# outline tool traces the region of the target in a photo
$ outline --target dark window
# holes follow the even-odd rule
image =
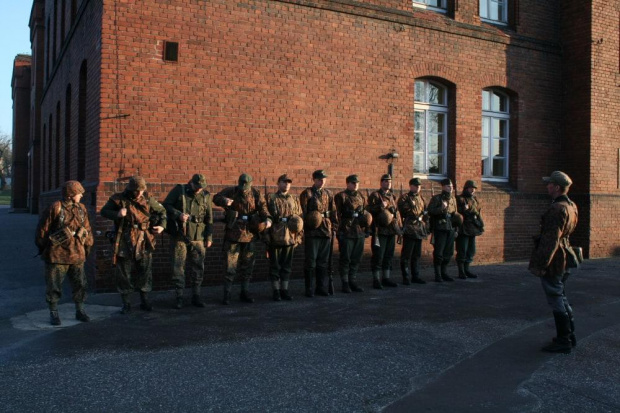
[[[56,113],[56,130],[55,143],[54,141],[55,147],[55,163],[54,167],[55,177],[55,183],[54,187],[57,188],[60,186],[60,164],[61,166],[60,157],[60,152],[61,132],[60,127],[61,121],[60,104],[60,100],[57,104]]]
[[[77,2],[76,0],[72,0],[71,5],[71,24],[72,26],[75,22],[75,19],[77,11]]]
[[[82,182],[85,178],[86,129],[87,99],[87,63],[85,59],[81,66],[79,79],[78,112],[78,131],[77,154],[78,167],[77,170],[77,180]]]
[[[52,186],[52,158],[53,126],[53,117],[51,113],[49,116],[49,130],[47,142],[46,159],[47,166],[45,183],[46,181],[46,190],[50,190]]]
[[[65,13],[66,5],[65,0],[62,0],[61,4],[60,15],[60,33],[61,49],[62,47],[62,42],[64,42],[65,36]]]
[[[65,111],[65,128],[64,151],[64,177],[65,181],[70,180],[71,150],[71,86],[70,84],[67,86],[65,104],[66,104]]]
[[[58,32],[57,21],[57,8],[58,10],[57,0],[54,1],[53,18],[53,31],[52,35],[53,37],[52,41],[53,45],[52,62],[54,65],[56,61],[57,43]]]
[[[164,50],[163,59],[166,61],[172,61],[174,62],[178,61],[178,42],[171,42],[165,41],[164,44]]]

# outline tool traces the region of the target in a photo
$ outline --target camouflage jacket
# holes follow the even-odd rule
[[[346,190],[336,194],[335,199],[335,203],[337,210],[339,226],[338,227],[338,238],[364,238],[366,235],[366,229],[360,226],[359,219],[363,214],[366,206],[366,200],[362,194],[358,191],[352,191]]]
[[[305,229],[305,237],[324,237],[331,238],[332,234],[332,229],[337,230],[338,223],[337,212],[333,196],[330,190],[324,188],[319,191],[313,186],[304,190],[300,195],[300,202],[304,215],[304,221],[306,221],[306,215],[310,212],[317,211],[323,215],[323,219],[321,225],[316,229],[311,230]]]
[[[482,206],[479,200],[474,195],[464,192],[461,195],[457,196],[457,210],[463,217],[463,224],[459,231],[459,233],[469,236],[480,236],[484,231],[484,223],[481,216],[481,212]]]
[[[301,217],[302,211],[298,198],[290,193],[284,194],[279,191],[268,195],[267,202],[268,211],[273,220],[272,226],[266,231],[265,238],[266,242],[272,247],[280,247],[301,244],[303,237],[303,230],[298,233],[291,233],[288,226],[288,220],[294,215]]]
[[[188,183],[183,185],[176,185],[167,196],[163,203],[163,205],[167,212],[169,220],[175,220],[178,224],[180,229],[185,226],[183,231],[190,241],[212,241],[213,223],[212,200],[212,196],[208,191],[204,190],[197,195]],[[180,222],[180,216],[184,213],[190,215],[189,220],[185,223]]]
[[[118,245],[114,245],[117,256],[130,258],[138,260],[142,259],[145,251],[153,251],[156,245],[155,236],[150,230],[155,225],[166,227],[166,212],[164,207],[154,199],[150,197],[145,193],[137,199],[131,199],[129,192],[126,191],[112,195],[101,210],[101,216],[114,221],[116,234],[121,231]],[[120,218],[118,216],[118,212],[123,208],[127,208],[127,216]]]
[[[55,264],[83,264],[94,243],[93,237],[86,207],[80,203],[76,204],[69,199],[52,203],[41,215],[35,234],[35,243],[45,262]]]
[[[540,272],[544,270],[546,276],[561,276],[566,272],[567,250],[570,246],[569,238],[575,229],[578,221],[578,211],[576,206],[566,195],[562,195],[554,200],[549,209],[541,216],[540,230],[540,234],[535,237],[535,247],[532,253],[529,265],[529,269],[534,272]]]
[[[403,220],[403,232],[405,236],[417,239],[423,239],[427,238],[429,231],[429,217],[425,212],[426,204],[424,199],[420,194],[416,194],[412,192],[408,192],[408,193],[401,195],[398,200],[398,209]]]
[[[400,231],[399,225],[400,219],[400,214],[398,210],[396,197],[392,190],[384,191],[381,189],[369,194],[367,209],[373,216],[373,225],[372,223],[373,230],[377,227],[379,235],[397,235]],[[388,210],[393,216],[393,220],[386,226],[379,226],[377,220],[378,215],[384,210]],[[383,201],[387,201],[387,206],[383,206]]]
[[[258,219],[262,222],[267,220],[271,220],[263,195],[253,187],[246,191],[241,190],[238,186],[225,188],[214,196],[213,203],[225,209],[225,217],[226,223],[225,238],[227,241],[244,243],[252,242],[257,236],[250,228],[250,221],[253,219]],[[234,200],[231,206],[226,206],[226,198]]]
[[[432,231],[450,231],[453,229],[451,220],[453,215],[457,213],[456,199],[450,193],[443,192],[432,197],[428,207],[428,212],[431,218],[431,225]],[[447,202],[447,206],[444,207],[443,202]]]

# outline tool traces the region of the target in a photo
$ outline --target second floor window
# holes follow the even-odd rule
[[[507,5],[508,0],[479,0],[480,17],[485,20],[495,23],[508,23],[508,3]]]
[[[503,181],[508,178],[508,159],[510,122],[509,101],[507,96],[495,90],[490,89],[482,91],[482,168],[481,173],[483,178],[498,178]]]
[[[427,8],[445,12],[447,7],[447,0],[413,0],[413,5],[419,7]]]
[[[415,82],[414,123],[414,172],[420,174],[440,175],[445,176],[447,172],[447,154],[448,94],[447,88],[439,83],[422,79]]]

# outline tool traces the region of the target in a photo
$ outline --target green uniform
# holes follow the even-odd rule
[[[337,233],[339,245],[339,267],[341,279],[343,283],[343,290],[347,290],[346,283],[352,284],[355,288],[358,269],[363,255],[366,230],[360,226],[360,221],[363,217],[364,210],[366,206],[366,200],[360,191],[347,190],[340,192],[335,196],[335,202],[338,214],[338,220],[339,224]]]
[[[204,190],[197,194],[190,184],[175,186],[169,193],[163,203],[168,215],[168,220],[175,221],[177,230],[175,234],[171,234],[170,245],[170,250],[173,272],[172,280],[177,292],[177,296],[182,295],[185,287],[185,275],[186,269],[191,278],[192,294],[199,295],[204,276],[204,262],[206,250],[206,242],[212,242],[213,221],[212,202],[212,196],[208,191]],[[183,213],[189,215],[189,219],[184,223],[179,219]],[[173,226],[170,221],[168,227]]]
[[[456,232],[453,226],[453,216],[458,213],[455,199],[450,192],[443,192],[432,197],[429,203],[428,212],[431,218],[431,226],[433,233],[433,245],[434,247],[433,258],[436,280],[440,270],[442,278],[447,278],[446,268],[449,262],[454,253],[454,243]]]
[[[373,237],[378,237],[379,246],[373,238],[371,266],[375,280],[379,277],[379,271],[383,271],[383,280],[389,279],[389,274],[392,268],[392,264],[395,248],[395,236],[400,233],[399,223],[400,219],[397,204],[396,197],[391,189],[387,190],[380,189],[370,194],[367,209],[373,216],[373,227],[374,233]],[[391,221],[382,225],[379,216],[386,209],[393,217]],[[384,206],[384,202],[387,202],[387,206]]]
[[[456,259],[459,269],[461,273],[469,274],[469,264],[472,263],[476,252],[476,237],[480,235],[484,232],[484,224],[481,215],[482,206],[479,200],[472,194],[467,191],[463,191],[461,195],[457,196],[457,210],[463,217],[463,224],[459,230],[459,234],[456,240],[456,248],[457,252]]]
[[[426,205],[425,201],[419,193],[409,192],[400,196],[398,200],[398,208],[403,220],[403,243],[401,251],[401,261],[400,261],[402,276],[406,284],[412,278],[419,281],[420,277],[420,263],[422,247],[422,240],[426,239],[428,235],[428,216],[425,211]]]

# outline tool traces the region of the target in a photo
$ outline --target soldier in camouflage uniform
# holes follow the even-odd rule
[[[364,243],[366,236],[365,214],[366,200],[362,194],[358,191],[359,187],[359,179],[357,175],[351,175],[346,178],[347,189],[336,194],[335,199],[339,224],[337,233],[339,245],[339,267],[342,284],[342,293],[361,292],[365,291],[356,282],[357,273],[364,251]]]
[[[116,260],[116,284],[117,290],[121,295],[123,305],[121,313],[126,315],[131,311],[130,294],[136,290],[140,291],[141,309],[145,311],[152,311],[152,305],[147,297],[152,288],[152,252],[156,247],[155,235],[159,234],[166,228],[166,212],[163,206],[153,198],[148,196],[146,182],[143,177],[133,176],[123,192],[112,195],[101,210],[101,216],[114,221],[115,227],[114,259]],[[131,272],[136,269],[135,275]]]
[[[226,255],[226,272],[224,278],[224,293],[222,303],[226,305],[230,303],[231,290],[236,274],[240,273],[242,280],[240,300],[247,303],[253,303],[254,301],[249,292],[249,287],[255,260],[255,242],[260,232],[271,227],[272,223],[263,195],[259,191],[252,187],[252,177],[247,174],[241,174],[238,181],[238,186],[225,188],[215,195],[213,202],[218,206],[225,208],[226,229],[223,249]]]
[[[450,179],[446,179],[441,180],[442,189],[441,193],[432,197],[428,207],[428,212],[431,218],[432,237],[434,249],[433,255],[433,259],[435,278],[435,282],[450,281],[455,280],[447,274],[447,266],[454,253],[454,244],[456,233],[456,229],[461,223],[460,215],[457,211],[456,199],[453,195],[453,185]]]
[[[301,243],[303,238],[303,230],[296,231],[300,228],[290,229],[296,224],[301,224],[302,210],[297,196],[289,193],[292,180],[287,174],[279,176],[277,183],[278,191],[267,196],[267,203],[268,211],[274,222],[272,226],[267,230],[265,239],[267,243],[270,263],[270,275],[273,291],[273,301],[289,300],[293,297],[289,294],[288,287],[292,268],[292,264],[295,247]]]
[[[570,353],[571,349],[576,343],[573,312],[565,293],[565,285],[569,275],[567,264],[569,256],[573,254],[569,239],[570,235],[574,232],[578,221],[578,211],[576,205],[568,198],[567,194],[572,181],[568,175],[560,171],[553,171],[549,177],[544,177],[543,181],[547,184],[547,190],[553,201],[548,209],[541,217],[540,233],[535,239],[535,248],[532,254],[529,265],[529,271],[540,278],[547,300],[553,311],[557,336],[550,345],[543,347],[543,351],[551,352]]]
[[[212,208],[212,195],[205,189],[206,181],[204,175],[196,173],[186,185],[176,185],[167,196],[163,203],[168,215],[167,229],[171,236],[170,243],[170,248],[173,272],[172,278],[176,291],[176,297],[175,308],[180,309],[184,306],[183,295],[185,284],[185,273],[186,265],[191,276],[192,292],[191,303],[197,307],[206,307],[200,295],[204,272],[204,262],[206,251],[212,244],[213,217]]]
[[[80,201],[85,191],[81,184],[77,181],[66,181],[62,188],[62,200],[52,203],[41,215],[35,234],[35,243],[45,263],[46,298],[50,311],[50,324],[55,325],[62,325],[58,313],[57,304],[62,294],[62,282],[67,275],[72,285],[73,292],[72,297],[75,303],[77,320],[84,322],[91,321],[84,309],[87,284],[84,269],[84,263],[94,243],[93,237],[86,208]]]
[[[476,237],[481,235],[484,231],[484,223],[481,216],[482,205],[474,194],[477,188],[475,181],[469,179],[465,184],[461,195],[457,196],[457,211],[463,216],[463,224],[459,229],[459,233],[456,239],[456,249],[457,253],[456,258],[458,269],[460,279],[473,278],[477,278],[477,275],[471,272],[469,267],[472,262],[476,252]]]
[[[300,195],[300,203],[304,214],[305,254],[304,274],[305,278],[305,295],[313,298],[315,293],[320,296],[329,296],[328,292],[325,288],[324,282],[328,274],[328,268],[332,233],[337,227],[337,215],[333,195],[325,186],[327,175],[324,170],[317,170],[312,173],[313,186],[305,189]],[[316,286],[313,293],[313,275],[316,279]]]
[[[371,266],[373,277],[373,288],[382,290],[384,286],[391,287],[397,287],[397,284],[390,279],[395,247],[396,235],[402,236],[400,225],[400,216],[398,210],[396,197],[391,189],[392,179],[388,173],[381,176],[381,188],[369,195],[367,209],[372,215],[373,236]]]
[[[410,191],[400,196],[398,200],[398,209],[403,220],[403,243],[401,251],[401,258],[400,262],[404,285],[410,285],[412,282],[420,284],[425,284],[426,282],[420,278],[420,264],[422,248],[422,240],[426,239],[428,235],[428,218],[425,201],[420,193],[421,187],[421,181],[417,178],[413,178],[409,181]]]

